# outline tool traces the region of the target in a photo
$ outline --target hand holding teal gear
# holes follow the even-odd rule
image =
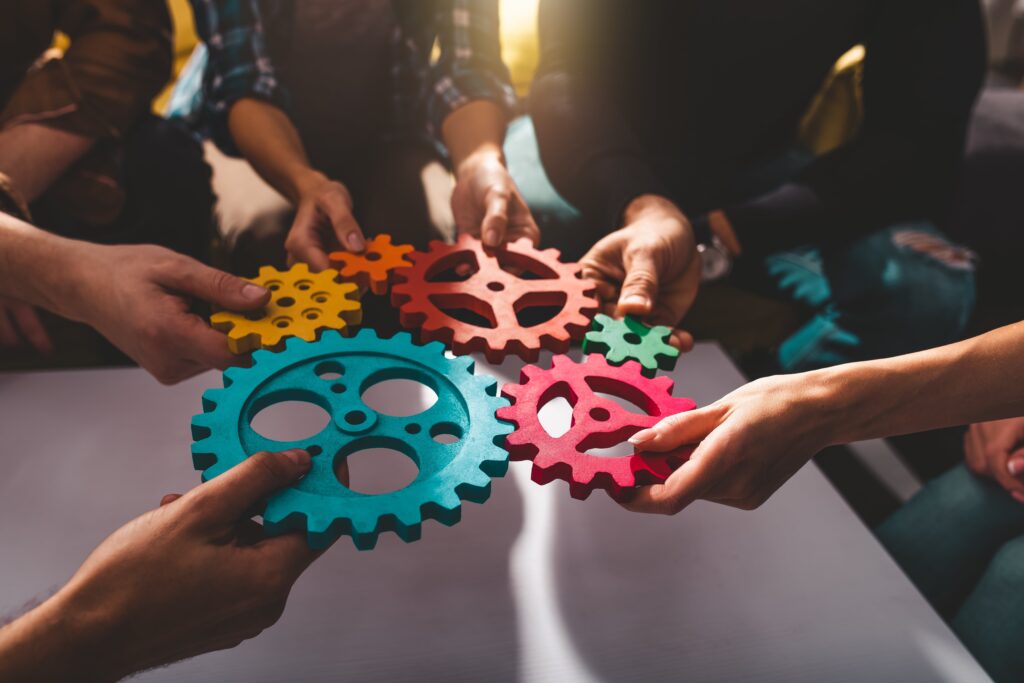
[[[472,358],[446,358],[442,343],[417,346],[406,332],[381,340],[372,329],[364,329],[350,339],[330,330],[314,343],[291,338],[282,352],[255,351],[251,368],[231,368],[223,373],[223,389],[210,389],[203,394],[203,411],[192,419],[194,467],[203,471],[204,481],[218,476],[256,452],[303,448],[314,453],[311,472],[293,486],[271,497],[263,513],[265,530],[271,535],[304,530],[311,548],[324,549],[342,535],[351,535],[358,549],[373,549],[381,532],[393,531],[407,543],[420,538],[423,519],[435,519],[450,527],[461,519],[461,500],[482,503],[490,496],[491,478],[505,475],[509,457],[502,445],[513,426],[494,417],[497,409],[508,405],[508,401],[497,396],[495,379],[474,375]],[[356,492],[343,485],[334,473],[336,464],[354,452],[369,448],[391,448],[406,454],[419,466],[419,474],[408,486],[390,493],[373,495]],[[255,432],[250,423],[257,412],[275,403],[296,400],[314,403],[332,415],[330,421],[318,435],[296,442],[273,441]],[[435,405],[413,416],[388,416],[372,410],[361,398],[366,389],[381,381],[406,378],[427,385],[439,396]],[[435,440],[443,434],[451,444]]]

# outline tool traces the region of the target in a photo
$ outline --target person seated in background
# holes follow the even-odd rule
[[[55,233],[100,243],[155,243],[198,257],[208,246],[212,197],[200,147],[186,129],[149,114],[151,101],[169,79],[171,66],[170,21],[165,3],[148,0],[11,0],[0,5],[0,209]],[[24,302],[0,299],[0,348],[29,344],[41,351],[50,351],[54,344],[35,311]],[[38,262],[29,277],[40,277],[46,260]],[[59,31],[65,50],[50,49]]]
[[[507,121],[516,100],[500,52],[497,0],[442,0],[306,1],[294,3],[192,0],[198,32],[205,45],[194,57],[172,102],[172,115],[187,118],[229,155],[240,155],[252,166],[239,166],[210,149],[221,231],[238,270],[250,271],[260,264],[282,262],[285,249],[290,262],[301,261],[318,270],[329,266],[328,254],[335,250],[363,251],[367,232],[389,232],[399,241],[423,242],[438,234],[437,207],[430,204],[424,182],[437,170],[447,184],[436,143],[443,144],[456,177],[450,204],[456,229],[478,235],[491,247],[523,236],[538,241],[539,231],[506,168],[502,151]],[[435,40],[440,51],[436,62],[430,62]],[[270,187],[253,177],[252,168]]]
[[[152,245],[102,245],[54,235],[0,211],[0,298],[21,302],[91,326],[163,384],[175,383],[211,368],[221,369],[245,361],[229,351],[226,335],[211,328],[205,319],[189,311],[193,299],[232,310],[246,311],[259,309],[270,300],[269,290],[211,267],[166,248]]]
[[[794,371],[925,348],[960,338],[971,313],[975,291],[970,253],[949,243],[940,232],[957,185],[969,116],[985,70],[984,33],[976,0],[930,3],[919,0],[766,3],[747,0],[655,0],[638,4],[601,0],[542,0],[540,8],[541,61],[529,103],[542,161],[554,186],[593,227],[595,244],[583,258],[584,274],[601,282],[599,294],[620,312],[645,316],[653,323],[678,325],[693,304],[701,281],[725,277],[738,286],[803,303],[808,314],[803,325],[771,351],[770,368]],[[795,145],[800,120],[836,60],[858,43],[866,47],[861,128],[851,141],[817,158]]]
[[[1018,380],[1024,370],[1024,323],[1018,323],[957,344],[888,359],[854,363],[798,374],[768,377],[750,383],[707,407],[667,417],[653,428],[636,433],[630,440],[640,451],[663,452],[698,443],[691,457],[662,484],[639,489],[623,505],[637,512],[677,514],[699,498],[747,510],[758,508],[815,454],[827,446],[983,421],[1000,420],[972,426],[965,440],[967,463],[933,480],[876,530],[881,542],[997,682],[1020,680],[1024,657],[1020,644],[1024,629],[1024,487],[1024,396]]]
[[[298,450],[281,453],[257,453],[223,475],[183,495],[165,495],[159,507],[124,525],[95,549],[65,586],[34,609],[0,627],[0,681],[115,681],[134,673],[208,652],[231,648],[271,627],[281,616],[293,584],[319,554],[311,550],[301,532],[263,539],[260,526],[251,519],[253,507],[276,491],[294,483],[310,469],[310,454]]]

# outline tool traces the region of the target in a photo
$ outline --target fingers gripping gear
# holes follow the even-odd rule
[[[594,283],[579,277],[580,266],[560,262],[558,250],[536,250],[526,237],[496,249],[487,248],[476,238],[463,234],[453,246],[437,241],[431,242],[428,252],[412,252],[413,267],[397,271],[391,302],[400,308],[400,322],[407,328],[421,328],[421,339],[442,341],[458,355],[484,351],[488,362],[497,363],[512,353],[532,362],[536,360],[542,347],[557,353],[567,352],[571,341],[581,339],[598,306]],[[536,325],[525,325],[519,321],[524,310],[539,307],[558,309],[552,318]],[[469,311],[478,318],[477,322],[467,322],[452,315],[455,310]]]
[[[495,411],[509,403],[496,395],[496,380],[474,375],[471,358],[447,359],[442,344],[414,345],[406,332],[381,340],[372,330],[364,329],[351,339],[329,330],[313,344],[290,338],[282,352],[255,351],[251,368],[232,368],[223,373],[224,389],[210,389],[202,395],[204,412],[192,417],[193,461],[205,481],[216,477],[257,452],[303,448],[313,454],[311,470],[300,481],[270,498],[263,513],[265,528],[270,535],[303,530],[311,547],[322,550],[343,534],[351,535],[358,549],[373,549],[380,532],[393,531],[407,543],[419,539],[423,519],[435,519],[450,527],[460,520],[462,499],[482,504],[490,495],[490,479],[506,473],[509,455],[501,446],[512,427],[496,418]],[[419,472],[413,482],[396,491],[374,496],[350,490],[335,473],[351,454],[370,448],[390,448],[405,454],[417,464]],[[250,423],[257,412],[279,401],[312,401],[331,414],[331,421],[317,434],[301,441],[283,442],[270,440],[254,431]],[[376,383],[393,379],[406,379],[428,385],[439,397],[433,405],[417,415],[393,416],[375,411],[362,400],[362,393]]]
[[[223,311],[212,314],[210,321],[214,328],[227,333],[229,349],[238,355],[257,349],[278,349],[285,338],[294,337],[308,341],[315,340],[319,331],[326,329],[344,330],[351,325],[357,325],[362,320],[362,306],[357,298],[358,290],[356,284],[336,282],[337,274],[333,269],[311,274],[307,265],[300,263],[283,272],[271,266],[262,266],[258,276],[250,281],[271,290],[271,300],[262,310],[244,313]]]
[[[602,354],[610,364],[618,366],[629,360],[637,361],[641,365],[644,376],[652,379],[659,369],[669,371],[675,367],[680,351],[668,342],[673,330],[665,326],[649,327],[628,316],[619,321],[603,314],[598,314],[594,319],[591,330],[586,333],[582,347],[583,353],[595,353]]]
[[[567,356],[555,356],[549,370],[529,365],[523,368],[519,385],[506,384],[501,393],[514,404],[498,411],[498,417],[513,422],[517,429],[505,439],[512,460],[533,460],[532,480],[543,485],[557,479],[567,481],[573,498],[586,499],[595,488],[606,489],[613,498],[621,498],[624,491],[635,486],[662,482],[689,454],[689,450],[662,454],[638,453],[616,457],[591,454],[588,450],[607,448],[621,443],[640,430],[652,426],[667,415],[695,409],[696,405],[691,399],[671,397],[672,380],[664,376],[654,379],[643,377],[639,363],[629,361],[619,367],[610,366],[602,356],[590,355],[579,365]],[[548,402],[557,397],[565,398],[572,406],[572,421],[570,429],[559,437],[552,437],[540,422],[539,411]],[[643,409],[644,414],[631,412],[605,395],[617,396]]]
[[[363,291],[368,289],[377,295],[385,295],[397,269],[407,267],[412,264],[404,257],[414,249],[411,245],[392,245],[390,234],[379,234],[368,242],[364,253],[356,253],[344,251],[334,251],[329,256],[332,267],[338,268],[343,281],[356,283]]]

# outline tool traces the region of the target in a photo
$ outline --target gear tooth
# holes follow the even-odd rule
[[[260,267],[258,271],[257,280],[267,280],[280,273],[275,267],[269,265],[265,265]]]
[[[259,350],[255,350],[252,354],[253,365],[264,362],[269,362],[272,358],[274,354],[270,351],[263,349]]]
[[[438,341],[433,341],[423,345],[423,348],[430,353],[439,355],[443,355],[446,349],[445,345]],[[411,340],[411,333],[403,332],[404,335]],[[454,362],[459,363],[458,358]]]
[[[654,378],[652,381],[658,389],[670,395],[674,387],[674,380],[670,377],[666,375],[662,375]]]
[[[320,342],[330,344],[338,344],[342,342],[344,338],[339,331],[331,329],[323,331],[320,336]]]
[[[244,375],[244,368],[233,366],[226,369],[222,374],[222,382],[224,388],[228,388],[241,379]]]
[[[314,341],[315,333],[313,330],[301,330],[296,335],[289,338],[285,341],[285,349],[293,351],[299,348],[306,342]]]
[[[219,403],[223,401],[226,394],[223,389],[218,389],[212,388],[206,390],[202,395],[202,403],[204,411],[208,413],[215,409]]]

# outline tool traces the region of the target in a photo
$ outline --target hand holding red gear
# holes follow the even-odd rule
[[[556,479],[568,481],[572,497],[585,500],[595,488],[605,489],[613,499],[622,499],[625,491],[636,486],[661,483],[690,455],[691,449],[662,454],[636,452],[627,456],[601,456],[586,453],[591,449],[612,447],[625,441],[638,431],[652,426],[668,415],[695,409],[696,405],[691,399],[671,397],[673,382],[669,377],[646,378],[639,363],[630,361],[618,367],[609,365],[602,355],[589,355],[580,364],[565,356],[554,356],[551,369],[546,370],[530,365],[523,367],[519,385],[506,384],[501,394],[512,401],[512,406],[497,410],[497,417],[514,422],[517,429],[505,438],[512,460],[533,460],[532,480],[544,485]],[[539,411],[547,402],[562,396],[573,406],[571,429],[559,437],[552,437],[540,422]],[[609,398],[599,396],[596,392],[618,396],[644,409],[646,414],[630,412]]]
[[[537,360],[541,348],[564,354],[572,341],[581,339],[598,309],[594,283],[580,278],[580,265],[559,261],[559,251],[552,249],[538,251],[526,237],[497,248],[485,247],[478,238],[463,234],[453,246],[436,240],[430,243],[428,252],[412,252],[413,266],[396,272],[391,302],[400,308],[400,320],[403,327],[421,330],[421,342],[442,341],[458,355],[482,351],[490,363],[500,363],[510,353],[532,362]],[[532,307],[561,307],[549,321],[526,328],[519,322],[518,313]],[[444,309],[467,309],[487,320],[490,326],[472,324],[452,317]],[[437,281],[437,275],[467,266],[476,268],[466,279],[458,281]],[[511,271],[530,273],[532,278],[520,277]]]
[[[375,295],[385,295],[397,269],[407,267],[412,264],[404,257],[415,249],[410,245],[394,245],[390,235],[381,233],[367,242],[365,250],[360,253],[344,251],[335,251],[329,254],[331,266],[339,270],[340,277],[345,282],[353,282],[358,285],[361,291],[371,290]]]

